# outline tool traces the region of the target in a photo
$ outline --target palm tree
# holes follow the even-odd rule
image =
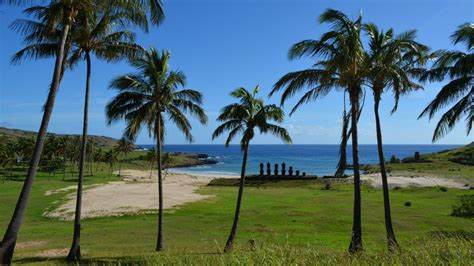
[[[281,98],[281,104],[285,103],[287,99],[306,87],[311,87],[302,97],[293,108],[290,114],[294,113],[300,106],[327,94],[333,89],[343,88],[348,93],[351,106],[350,112],[353,162],[354,168],[354,208],[352,236],[349,248],[350,252],[362,250],[360,171],[358,151],[358,131],[357,124],[360,113],[361,99],[363,92],[362,88],[366,75],[366,70],[364,66],[366,55],[361,39],[362,19],[361,15],[354,21],[338,10],[327,9],[319,18],[320,23],[329,23],[331,30],[323,34],[319,40],[306,40],[293,45],[289,52],[289,58],[293,59],[307,56],[318,59],[313,68],[289,73],[282,77],[275,85],[270,95],[284,88]]]
[[[149,150],[146,155],[147,160],[150,164],[150,175],[149,177],[151,180],[152,176],[153,165],[156,159],[156,150],[157,149],[153,148]]]
[[[459,26],[457,30],[451,35],[453,44],[466,44],[467,52],[457,51],[447,51],[443,50],[436,53],[440,55],[433,65],[431,69],[421,76],[421,81],[436,81],[441,82],[446,78],[450,78],[450,82],[443,86],[434,99],[423,111],[418,118],[426,116],[431,120],[438,111],[452,103],[455,102],[453,106],[443,114],[438,122],[433,135],[432,142],[435,142],[444,136],[451,130],[452,130],[460,119],[465,116],[466,126],[466,134],[470,135],[474,121],[474,66],[473,62],[474,54],[474,23],[466,23]]]
[[[65,180],[66,176],[66,172],[67,160],[68,152],[70,148],[70,137],[67,135],[60,137],[58,145],[58,152],[59,150],[62,154],[62,159],[63,177],[63,181]]]
[[[109,5],[104,5],[100,14],[98,14],[93,11],[80,13],[78,17],[77,27],[73,30],[71,35],[72,43],[72,49],[70,58],[68,62],[70,66],[77,64],[83,57],[86,61],[86,83],[85,87],[83,128],[79,162],[79,171],[77,195],[76,204],[74,233],[73,242],[67,258],[70,261],[79,261],[81,256],[80,249],[80,222],[82,199],[82,192],[85,160],[87,156],[87,147],[88,115],[90,89],[91,69],[92,65],[91,54],[94,54],[97,58],[105,60],[110,62],[125,58],[133,58],[142,51],[141,47],[134,43],[134,34],[129,31],[116,29],[116,25],[120,25],[123,20],[131,16],[129,11],[124,11],[114,12],[115,8]]]
[[[105,161],[109,164],[108,177],[110,177],[112,173],[114,164],[117,162],[117,154],[115,150],[114,149],[108,150],[110,151],[105,152],[104,157]]]
[[[102,148],[97,148],[93,154],[93,159],[96,163],[96,172],[100,171],[99,170],[100,161],[101,163],[104,159],[104,156]]]
[[[38,167],[44,143],[56,96],[59,88],[64,59],[67,53],[66,42],[70,29],[79,10],[84,9],[87,5],[87,1],[71,0],[64,0],[60,1],[55,1],[46,6],[29,8],[25,12],[36,13],[36,18],[49,27],[36,33],[40,35],[46,34],[48,35],[53,31],[60,30],[59,45],[52,47],[56,57],[52,80],[46,103],[45,102],[43,116],[36,140],[34,151],[28,172],[11,220],[0,244],[0,264],[11,264],[17,237],[26,209],[30,193]],[[23,32],[27,32],[28,28],[23,28]],[[8,1],[11,2],[22,2],[20,1]],[[57,27],[59,23],[62,27]],[[29,30],[35,30],[33,27]]]
[[[118,142],[118,143],[115,149],[118,155],[123,154],[124,154],[126,160],[128,153],[132,152],[134,150],[134,146],[133,142],[126,138],[127,137],[122,137]],[[121,166],[122,160],[119,160],[119,171],[118,176],[121,176]]]
[[[18,31],[30,35],[25,38],[26,43],[29,44],[43,38],[50,40],[56,38],[55,42],[50,43],[47,50],[36,49],[36,51],[28,55],[33,58],[55,57],[55,65],[51,84],[46,103],[45,102],[43,116],[40,128],[37,135],[34,151],[28,172],[11,220],[3,238],[0,244],[0,264],[10,264],[13,256],[16,240],[26,208],[32,186],[38,167],[51,115],[54,108],[54,103],[65,68],[67,55],[69,51],[71,42],[68,39],[70,29],[73,28],[78,13],[84,10],[93,8],[93,4],[108,5],[118,7],[123,7],[128,10],[134,10],[134,8],[149,9],[150,18],[153,24],[158,25],[163,20],[164,16],[162,5],[160,0],[143,0],[139,1],[119,0],[100,1],[86,0],[60,0],[52,1],[49,5],[43,6],[36,6],[26,9],[25,12],[29,14],[34,14],[40,22],[27,20],[17,21]],[[0,4],[8,4],[15,5],[28,4],[34,2],[29,0],[1,0]],[[146,24],[141,24],[137,26],[148,29]],[[34,42],[31,46],[35,46]],[[97,8],[94,10],[101,10]]]
[[[169,121],[175,124],[179,130],[183,132],[187,140],[191,142],[193,138],[191,132],[192,127],[185,115],[186,113],[195,116],[201,124],[207,123],[207,118],[201,106],[202,96],[200,92],[189,89],[177,90],[185,85],[185,76],[183,72],[170,70],[168,64],[170,56],[169,52],[162,51],[161,55],[154,47],[141,58],[131,61],[131,65],[140,71],[136,74],[119,76],[112,81],[110,87],[120,92],[106,107],[106,112],[109,124],[122,119],[126,121],[126,128],[123,135],[131,140],[135,139],[142,126],[146,126],[150,135],[156,140],[156,145],[158,176],[159,206],[158,237],[156,251],[164,250],[163,225],[163,199],[162,168],[160,155],[164,139],[164,116],[167,115]]]
[[[257,97],[259,86],[256,86],[252,93],[241,87],[234,90],[229,94],[240,102],[225,106],[216,120],[223,123],[213,131],[213,140],[228,130],[229,134],[225,143],[226,148],[230,143],[238,134],[242,133],[242,137],[240,143],[243,153],[243,157],[238,195],[235,213],[232,227],[223,252],[230,252],[233,248],[233,246],[236,236],[239,219],[245,179],[247,159],[250,141],[254,138],[256,128],[262,133],[270,133],[281,139],[286,143],[291,143],[292,141],[286,129],[274,124],[268,123],[274,121],[279,123],[283,122],[284,116],[283,110],[275,105],[265,105],[263,100]]]
[[[405,32],[395,37],[391,28],[386,32],[379,30],[375,24],[370,23],[363,26],[369,38],[369,48],[367,61],[370,71],[368,75],[368,85],[372,90],[374,98],[374,110],[376,125],[377,143],[383,191],[385,223],[388,247],[391,251],[399,248],[392,225],[388,184],[383,149],[381,124],[379,114],[379,107],[382,94],[388,90],[392,91],[395,98],[395,105],[391,113],[396,112],[400,95],[408,93],[413,90],[422,89],[422,87],[411,80],[410,71],[418,64],[424,64],[426,60],[429,48],[420,44],[415,41],[416,33],[414,30]]]

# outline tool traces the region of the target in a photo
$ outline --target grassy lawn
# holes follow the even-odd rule
[[[342,262],[339,258],[349,259],[345,254],[350,238],[352,214],[352,187],[348,184],[336,184],[333,190],[323,190],[323,184],[313,181],[283,181],[249,185],[245,190],[236,251],[234,255],[220,255],[232,222],[237,190],[236,186],[208,186],[201,189],[200,193],[214,195],[210,199],[188,204],[179,209],[168,211],[165,217],[165,230],[167,251],[159,255],[154,252],[157,226],[156,214],[83,220],[82,247],[85,259],[95,262],[105,261],[110,262],[115,259],[156,263],[184,263],[194,261],[208,264],[245,262],[254,264],[265,263],[285,263],[305,259],[309,262],[320,257],[330,263]],[[450,217],[451,207],[459,195],[474,194],[474,190],[463,190],[449,189],[445,192],[437,188],[416,189],[406,188],[391,191],[394,226],[399,241],[409,258],[412,251],[419,255],[429,244],[424,239],[436,239],[435,234],[442,232],[467,238],[468,242],[443,239],[434,242],[437,246],[427,250],[446,249],[438,245],[454,245],[457,251],[472,255],[472,244],[474,232],[474,219]],[[74,180],[61,181],[61,175],[51,179],[41,172],[35,182],[26,217],[19,236],[20,247],[15,252],[16,262],[39,262],[34,258],[46,251],[68,249],[72,238],[73,223],[43,218],[43,212],[64,198],[65,193],[44,196],[46,191],[74,185]],[[364,244],[369,261],[374,261],[372,256],[383,256],[385,249],[385,234],[381,190],[364,187],[362,195]],[[8,181],[0,186],[0,234],[6,228],[22,185],[21,181]],[[86,177],[86,184],[106,182],[106,175],[102,173],[92,177]],[[252,239],[256,242],[255,252],[248,242]],[[403,206],[406,201],[412,202],[410,207]],[[21,247],[24,242],[32,244]],[[177,254],[180,259],[176,261]]]

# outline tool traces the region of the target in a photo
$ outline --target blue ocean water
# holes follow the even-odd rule
[[[299,170],[307,174],[324,175],[328,175],[333,174],[336,168],[339,157],[339,145],[251,145],[250,147],[247,168],[247,173],[251,174],[255,174],[259,172],[259,164],[269,162],[273,165],[285,162],[288,168],[293,165],[294,171]],[[164,150],[170,152],[204,153],[209,155],[209,159],[218,160],[218,164],[175,169],[173,171],[202,174],[216,174],[239,175],[242,161],[242,153],[239,145],[232,145],[228,147],[221,145],[201,145],[191,144],[189,145],[165,145]],[[404,158],[412,155],[417,151],[421,153],[433,153],[458,147],[461,145],[384,145],[384,151],[387,161],[393,154],[398,158]],[[373,164],[378,163],[377,145],[359,145],[360,164]],[[351,147],[350,144],[347,151],[348,155],[348,163],[351,163],[352,157]],[[154,145],[138,145],[144,148],[150,148]]]

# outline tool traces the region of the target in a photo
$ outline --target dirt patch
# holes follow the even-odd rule
[[[433,187],[440,186],[452,188],[465,189],[469,189],[469,186],[464,186],[467,183],[451,179],[447,179],[438,177],[420,176],[416,176],[412,177],[406,176],[393,175],[387,177],[389,186],[390,188],[399,187]],[[361,180],[367,182],[374,187],[378,188],[382,188],[382,180],[380,174],[367,174],[365,175],[361,175]]]
[[[89,218],[107,216],[120,216],[126,214],[134,214],[150,212],[158,210],[158,186],[155,177],[157,175],[152,175],[152,179],[149,178],[150,175],[148,171],[129,170],[122,170],[122,176],[124,181],[112,182],[102,185],[89,188],[83,191],[82,218]],[[164,205],[165,209],[175,208],[184,204],[209,198],[209,195],[203,195],[196,192],[197,189],[208,184],[212,179],[212,177],[204,176],[195,176],[186,174],[168,173],[164,179],[163,183],[164,189]],[[74,219],[75,201],[75,192],[67,196],[66,202],[55,209],[44,214],[45,216],[70,221]]]
[[[35,257],[54,258],[62,257],[66,257],[68,254],[69,249],[65,248],[61,249],[51,249],[42,251],[34,254],[33,256]]]
[[[24,249],[28,248],[35,247],[43,245],[47,243],[46,241],[36,240],[32,240],[34,241],[21,242],[17,243],[15,247],[17,249]]]

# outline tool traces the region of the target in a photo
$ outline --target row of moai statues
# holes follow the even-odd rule
[[[274,164],[274,168],[273,173],[274,176],[280,176],[278,175],[285,176],[287,175],[286,166],[287,165],[283,162],[281,165],[281,173],[279,170],[279,164]],[[293,176],[293,173],[295,173],[295,176],[300,176],[300,172],[299,170],[293,171],[293,167],[291,166],[290,165],[288,172],[288,176]],[[266,168],[266,174],[267,176],[271,176],[272,174],[271,168],[271,164],[268,162],[267,161]],[[265,173],[264,168],[264,164],[262,163],[260,163],[260,176],[263,176]],[[304,172],[303,171],[302,176],[304,176],[307,174]]]

